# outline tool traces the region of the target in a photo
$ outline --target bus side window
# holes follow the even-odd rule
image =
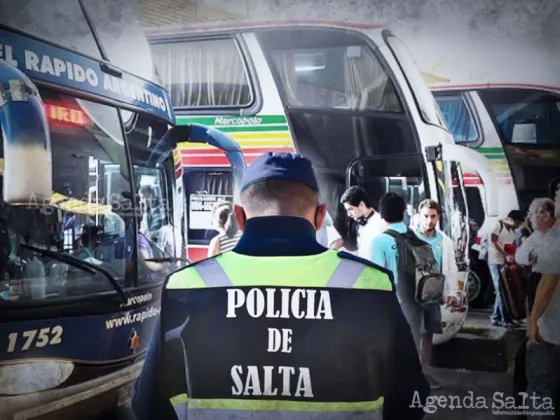
[[[180,108],[208,108],[225,107],[232,110],[251,107],[255,98],[242,56],[235,40],[231,38],[175,42],[153,43],[151,47],[157,72],[162,84],[169,92],[174,106]]]
[[[472,112],[463,95],[454,93],[450,94],[436,94],[435,97],[448,127],[454,138],[457,143],[476,143],[479,139],[479,135],[475,121]]]

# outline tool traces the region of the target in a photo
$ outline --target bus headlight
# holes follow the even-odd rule
[[[18,395],[42,391],[54,388],[65,382],[70,376],[74,369],[74,365],[72,362],[60,361],[25,361],[27,362],[0,366],[0,395]]]

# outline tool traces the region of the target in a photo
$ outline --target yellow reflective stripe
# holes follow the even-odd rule
[[[185,393],[183,393],[170,398],[170,402],[173,407],[180,404],[187,404],[189,401],[188,395]]]
[[[333,249],[319,254],[310,256],[254,257],[230,252],[220,255],[217,260],[228,275],[232,283],[236,286],[275,286],[280,287],[289,285],[291,287],[325,287],[341,260]]]
[[[383,272],[372,267],[367,266],[353,286],[353,289],[370,289],[388,291],[392,291],[393,287],[389,275]]]
[[[288,285],[292,287],[325,287],[341,262],[346,260],[340,258],[335,250],[329,250],[321,254],[309,256],[263,257],[256,258],[231,251],[215,257],[215,261],[222,267],[232,284],[239,287],[245,286],[280,287]],[[381,271],[369,266],[364,266],[363,271],[352,287],[356,289],[364,289],[388,291],[393,289],[388,275]],[[167,284],[166,289],[186,289],[203,288],[207,286],[197,271],[194,266],[175,272],[170,278]]]
[[[197,272],[197,271],[190,267],[187,267],[172,274],[167,282],[166,289],[181,289],[190,288],[188,289],[202,288],[206,287],[206,286],[203,280]]]
[[[384,398],[380,397],[377,401],[353,402],[312,402],[277,400],[259,400],[237,399],[189,399],[188,404],[189,410],[194,409],[217,409],[255,411],[285,411],[308,412],[354,412],[371,411],[379,409],[383,406]]]

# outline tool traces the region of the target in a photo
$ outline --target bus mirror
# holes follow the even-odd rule
[[[21,71],[0,59],[0,123],[3,142],[3,162],[2,168],[3,184],[3,198],[6,203],[13,205],[26,205],[31,202],[48,204],[52,195],[52,168],[50,136],[44,106],[37,89],[28,77],[24,75]]]
[[[200,124],[191,124],[189,127],[189,141],[197,143],[205,143],[215,147],[223,151],[228,159],[232,168],[234,184],[234,200],[237,201],[237,197],[243,176],[246,169],[246,162],[241,148],[237,142],[226,134],[216,129],[207,127]]]
[[[496,177],[492,170],[489,160],[479,153],[467,147],[454,144],[446,144],[442,146],[442,159],[445,161],[457,161],[464,167],[471,168],[476,172],[481,179],[484,187],[486,207],[485,209],[487,217],[498,217],[499,207],[499,191]]]

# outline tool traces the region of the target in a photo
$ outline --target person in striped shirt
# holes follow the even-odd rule
[[[208,257],[212,257],[225,252],[232,250],[240,239],[242,232],[238,229],[233,212],[231,203],[225,201],[216,203],[213,216],[214,224],[218,233],[211,241],[208,250]]]

